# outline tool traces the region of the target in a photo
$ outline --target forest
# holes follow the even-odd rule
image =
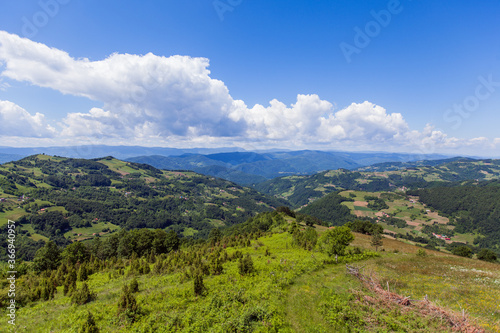
[[[476,186],[437,187],[430,189],[423,189],[411,192],[412,193],[419,196],[421,201],[425,203],[451,219],[455,228],[455,232],[462,233],[469,232],[479,234],[474,240],[474,245],[484,248],[488,248],[498,253],[500,252],[500,187],[497,181],[492,181]]]
[[[254,189],[242,187],[228,181],[189,172],[177,171],[166,172],[147,165],[119,161],[109,157],[96,160],[69,159],[39,155],[30,157],[0,167],[3,194],[10,196],[2,206],[2,210],[15,210],[21,215],[17,222],[20,228],[18,241],[24,243],[21,259],[32,260],[34,253],[43,243],[33,239],[33,234],[43,236],[61,246],[72,243],[67,234],[74,229],[91,228],[96,224],[111,224],[117,228],[128,230],[141,228],[168,229],[180,233],[188,230],[198,238],[206,237],[213,226],[228,226],[241,223],[257,213],[271,210],[275,207],[282,206],[285,201],[258,193]],[[4,238],[0,242],[0,257],[4,258],[7,245]],[[0,226],[3,235],[6,231],[6,225]],[[16,199],[23,196],[22,202]],[[111,230],[103,229],[104,233]]]

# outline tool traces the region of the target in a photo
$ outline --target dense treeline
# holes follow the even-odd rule
[[[63,234],[74,228],[91,227],[94,222],[110,222],[124,229],[146,228],[159,229],[169,228],[178,232],[191,228],[197,231],[196,237],[206,237],[216,219],[220,225],[228,226],[241,223],[257,213],[271,210],[275,207],[283,205],[284,201],[263,195],[252,189],[239,186],[228,181],[190,173],[176,172],[171,176],[164,176],[162,171],[148,165],[118,161],[110,157],[98,160],[70,159],[46,156],[30,156],[0,169],[2,173],[0,180],[1,189],[7,194],[26,195],[29,199],[19,200],[19,204],[27,214],[18,220],[19,225],[31,225],[36,233],[48,237],[59,245],[68,244]],[[120,170],[128,170],[120,173],[112,170],[100,160],[110,163]],[[58,206],[58,211],[45,211],[45,207]]]
[[[462,186],[419,190],[412,193],[420,196],[420,201],[437,210],[444,215],[449,217],[456,227],[454,232],[463,233],[478,233],[482,235],[474,240],[474,244],[482,248],[489,248],[494,250],[495,252],[500,253],[500,186],[495,186],[496,182],[487,186]]]
[[[355,217],[351,214],[350,209],[346,206],[341,203],[347,201],[352,201],[353,199],[344,197],[340,195],[336,192],[334,192],[326,196],[311,203],[307,206],[305,208],[301,209],[301,213],[313,216],[333,226],[343,225],[348,222],[353,221]]]

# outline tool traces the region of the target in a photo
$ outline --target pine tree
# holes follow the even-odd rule
[[[378,247],[383,245],[382,237],[379,232],[375,232],[372,237],[371,241],[371,245],[375,247],[376,251],[378,250]]]
[[[100,332],[95,322],[93,315],[89,312],[88,311],[87,317],[85,322],[82,326],[79,331],[79,333],[98,333]]]
[[[239,271],[241,275],[245,275],[250,274],[255,271],[254,270],[253,262],[249,254],[248,253],[245,257],[241,257],[238,264]]]
[[[62,263],[59,267],[56,274],[56,280],[58,284],[59,285],[60,285],[64,283],[64,276],[68,273],[68,269],[65,263]]]
[[[90,302],[96,299],[96,294],[90,290],[87,283],[83,283],[82,287],[74,292],[72,296],[72,303],[76,303],[78,305],[82,305]]]
[[[125,317],[128,321],[135,322],[140,314],[140,310],[136,300],[132,293],[127,285],[125,285],[122,290],[122,293],[118,302],[118,315]]]
[[[160,260],[157,260],[155,265],[154,266],[154,273],[157,274],[161,274],[163,270],[163,260],[159,259]]]
[[[195,295],[200,296],[201,296],[206,292],[206,288],[203,281],[203,275],[201,272],[197,272],[194,277],[194,291]]]
[[[143,266],[142,264],[141,271],[142,271],[141,274],[149,274],[151,270],[148,262],[147,261],[143,261]]]
[[[156,261],[156,257],[154,252],[152,251],[151,251],[148,258],[148,262],[151,263],[155,263]]]
[[[82,264],[79,269],[78,271],[77,280],[82,282],[87,280],[88,278],[88,274],[87,269],[85,264]]]
[[[70,269],[68,273],[65,280],[64,285],[63,294],[66,295],[71,295],[71,294],[76,288],[77,275],[75,269],[73,268]]]
[[[139,291],[139,287],[138,282],[136,278],[133,278],[133,279],[130,284],[129,287],[129,289],[131,293],[135,293]]]
[[[223,273],[223,267],[220,259],[218,258],[220,257],[215,257],[212,261],[211,266],[211,270],[213,275],[219,275]]]

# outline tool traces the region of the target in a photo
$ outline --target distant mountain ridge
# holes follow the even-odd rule
[[[0,154],[11,154],[25,157],[38,154],[42,154],[72,158],[83,158],[87,159],[98,158],[106,156],[112,156],[121,160],[135,156],[146,155],[178,156],[184,154],[211,154],[224,152],[245,151],[239,147],[203,148],[179,148],[157,147],[129,146],[88,145],[81,145],[79,146],[38,147],[15,148],[17,147],[4,147],[0,146]]]
[[[17,154],[12,154],[0,153],[0,164],[7,163],[7,162],[16,161],[24,157],[23,155]]]
[[[261,153],[255,152],[232,152],[209,154],[185,154],[178,156],[140,156],[127,159],[127,161],[149,164],[157,168],[170,170],[175,169],[191,170],[199,173],[222,178],[244,185],[255,184],[267,180],[288,175],[309,175],[326,170],[342,169],[353,170],[377,162],[401,161],[395,163],[403,163],[411,160],[414,156],[409,154],[389,153],[363,153],[335,152],[307,150],[299,151],[282,151]],[[430,155],[426,158],[432,159],[443,158],[442,155]]]
[[[380,191],[392,191],[398,188],[425,188],[439,185],[444,186],[464,182],[474,182],[500,179],[500,160],[487,159],[483,160],[475,160],[467,158],[451,158],[453,159],[425,162],[427,161],[406,164],[405,168],[400,167],[405,164],[390,163],[371,166],[355,170],[340,169],[320,172],[313,175],[302,175],[286,176],[269,180],[255,185],[255,189],[263,193],[283,198],[287,200],[296,208],[307,204],[311,201],[321,198],[329,193],[340,190],[354,190],[375,192]],[[437,164],[434,166],[425,165],[426,163]],[[395,171],[394,164],[398,167]]]
[[[414,161],[402,162],[388,162],[378,163],[367,166],[362,167],[355,169],[358,171],[379,171],[379,172],[400,170],[405,169],[421,167],[426,166],[437,166],[457,161],[463,161],[468,162],[476,161],[476,159],[464,157],[457,157],[449,158],[445,159],[427,160]]]

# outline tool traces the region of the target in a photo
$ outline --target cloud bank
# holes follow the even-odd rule
[[[0,138],[8,136],[11,137],[31,137],[40,138],[53,137],[56,133],[55,129],[46,123],[45,118],[43,114],[37,113],[33,116],[24,109],[17,105],[9,101],[0,101]]]
[[[298,95],[295,103],[289,106],[275,99],[266,106],[258,104],[249,108],[243,101],[233,99],[223,81],[210,78],[209,59],[184,56],[161,57],[150,53],[145,55],[113,54],[103,60],[75,59],[65,52],[0,30],[0,49],[1,77],[59,91],[63,94],[85,97],[102,103],[103,107],[81,112],[67,113],[57,122],[58,131],[47,124],[42,114],[31,115],[24,109],[8,101],[0,101],[0,128],[3,136],[24,136],[78,142],[79,138],[101,143],[135,143],[191,145],[249,145],[256,148],[273,147],[311,147],[406,151],[415,149],[428,153],[463,147],[482,146],[495,147],[500,144],[500,139],[491,141],[480,138],[469,140],[453,138],[429,125],[421,131],[411,130],[401,113],[389,113],[382,107],[369,102],[355,103],[336,111],[334,105],[316,95]]]

